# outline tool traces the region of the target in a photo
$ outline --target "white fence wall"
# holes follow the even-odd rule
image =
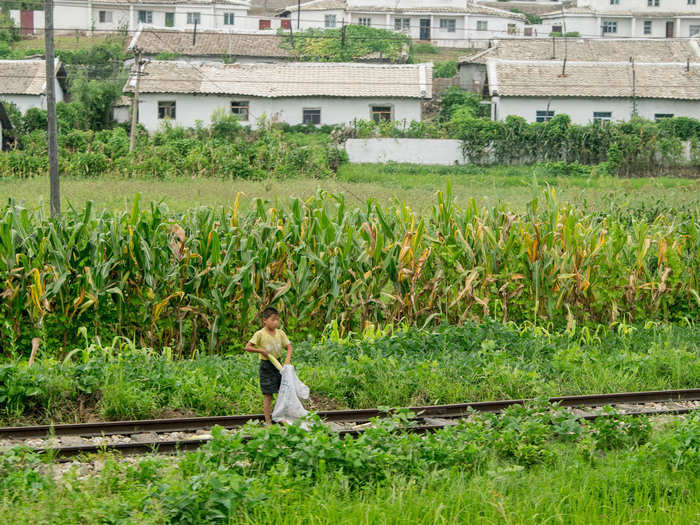
[[[433,165],[449,165],[465,163],[460,141],[452,139],[371,138],[370,138],[368,139],[349,139],[346,143],[345,148],[351,163],[375,163],[394,162]]]

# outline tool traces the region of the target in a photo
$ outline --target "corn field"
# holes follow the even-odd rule
[[[297,337],[319,333],[332,322],[344,333],[369,324],[460,322],[488,317],[502,320],[567,323],[694,319],[699,318],[700,222],[697,211],[659,213],[650,219],[615,213],[593,215],[558,201],[552,191],[531,202],[523,215],[511,212],[505,207],[482,208],[474,201],[463,209],[454,205],[449,187],[439,193],[430,213],[420,216],[401,203],[383,209],[370,199],[359,208],[351,208],[342,196],[321,192],[305,201],[294,200],[282,210],[258,199],[250,213],[239,213],[239,199],[228,209],[197,208],[178,216],[159,203],[141,210],[137,199],[130,211],[96,213],[89,203],[83,211],[65,213],[60,224],[41,213],[10,203],[0,211],[0,341],[6,356],[27,352],[34,337],[51,350],[70,349],[81,329],[104,338],[121,335],[158,348],[167,346],[183,357],[201,351],[215,352],[239,344],[259,325],[258,313],[263,306],[274,303],[281,311],[285,328]]]

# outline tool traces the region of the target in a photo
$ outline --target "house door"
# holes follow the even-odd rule
[[[20,22],[22,33],[26,35],[33,34],[34,30],[34,12],[31,10],[22,10],[20,13]]]
[[[429,41],[431,37],[430,32],[431,32],[430,19],[420,19],[420,30],[419,39],[425,41]]]
[[[674,22],[672,21],[667,21],[666,24],[666,38],[673,38],[674,36]]]

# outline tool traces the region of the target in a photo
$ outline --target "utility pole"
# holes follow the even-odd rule
[[[141,75],[140,71],[141,65],[141,52],[140,48],[135,48],[136,56],[135,60],[136,70],[136,74],[134,94],[132,101],[131,126],[130,133],[130,139],[129,152],[133,151],[135,141],[135,137],[138,115],[139,94],[140,80]]]
[[[298,0],[297,20],[297,30],[301,29],[300,28],[300,23],[301,5],[301,0]]]
[[[344,19],[342,20],[341,35],[341,48],[345,48],[346,32],[346,28]]]
[[[58,158],[56,103],[55,82],[56,84],[53,31],[53,0],[45,0],[44,10],[45,14],[45,69],[47,97],[48,145],[50,188],[50,203],[51,217],[60,218],[60,190]]]

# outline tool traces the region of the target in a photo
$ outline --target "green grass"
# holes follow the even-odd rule
[[[93,36],[89,36],[82,33],[78,35],[74,34],[57,34],[54,39],[55,49],[58,51],[70,51],[85,50],[102,43],[115,40],[120,41],[124,41],[124,37],[118,35],[116,36],[109,33],[104,33],[96,32]],[[45,47],[45,42],[43,36],[36,36],[34,37],[24,38],[12,45],[14,49],[26,51],[29,50],[41,50],[42,54]]]
[[[556,431],[546,415],[532,410],[512,409],[504,417],[480,416],[426,437],[399,433],[397,423],[385,420],[356,439],[342,440],[316,428],[307,434],[294,427],[265,429],[252,426],[243,431],[251,438],[244,444],[234,437],[215,431],[213,441],[201,449],[173,459],[150,457],[127,463],[110,454],[97,457],[100,468],[91,475],[78,477],[78,467],[54,481],[53,473],[57,466],[50,456],[44,458],[16,449],[0,453],[0,520],[4,523],[168,523],[325,524],[506,523],[609,524],[613,523],[696,524],[700,515],[700,482],[697,446],[700,441],[700,419],[691,417],[660,424],[654,431],[646,418],[620,419],[608,434],[624,438],[613,449],[599,441],[603,426],[568,420],[566,428],[578,429],[574,438]],[[533,462],[517,454],[521,450],[539,451]]]
[[[622,331],[581,329],[573,333],[553,333],[497,323],[469,324],[459,327],[443,326],[428,332],[412,329],[375,339],[370,337],[312,343],[295,341],[293,361],[303,381],[311,388],[311,409],[356,408],[420,405],[513,398],[624,391],[693,388],[700,384],[700,331],[693,327],[673,326],[629,327]],[[256,357],[240,353],[241,342],[232,342],[229,355],[180,360],[131,347],[90,345],[65,364],[40,352],[39,361],[29,368],[22,361],[0,365],[0,425],[36,422],[73,422],[97,417],[111,420],[162,417],[175,413],[206,415],[261,412]]]
[[[547,176],[537,167],[420,167],[408,165],[342,165],[336,178],[320,179],[306,178],[272,179],[258,181],[235,179],[175,178],[171,179],[102,177],[93,179],[63,177],[61,184],[62,198],[65,208],[69,203],[80,210],[87,200],[93,200],[97,208],[130,209],[135,195],[140,194],[142,202],[164,200],[174,211],[183,211],[199,206],[231,206],[238,191],[246,194],[241,202],[241,210],[247,210],[254,198],[288,201],[289,197],[310,197],[320,188],[336,193],[344,193],[350,204],[360,205],[369,196],[386,205],[394,199],[404,201],[418,212],[423,212],[434,203],[436,192],[444,188],[447,180],[451,179],[456,203],[464,207],[472,197],[488,206],[501,202],[507,203],[515,212],[524,210],[526,203],[538,196],[545,185],[556,189],[559,199],[582,205],[586,204],[592,209],[607,208],[612,200],[631,207],[661,201],[668,206],[697,205],[700,192],[700,180],[664,177],[624,179],[604,177]],[[0,178],[0,203],[12,198],[31,207],[42,206],[48,211],[49,193],[48,180],[43,178],[15,179]]]

